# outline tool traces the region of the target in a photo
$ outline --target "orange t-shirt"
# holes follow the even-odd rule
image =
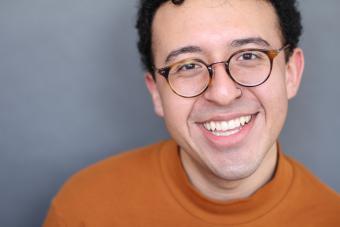
[[[277,227],[328,226],[340,226],[340,197],[332,190],[323,184],[300,164],[284,155],[280,150],[277,169],[273,179],[249,198],[226,202],[213,201],[205,197],[191,185],[180,162],[177,145],[172,141],[166,141],[151,146],[124,153],[98,163],[81,171],[67,181],[52,203],[43,227],[114,227],[196,227],[229,226],[256,227],[273,226]]]

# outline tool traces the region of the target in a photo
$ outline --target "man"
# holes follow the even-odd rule
[[[295,96],[299,87],[304,66],[304,52],[297,46],[301,32],[300,15],[296,8],[294,0],[189,0],[181,1],[141,0],[137,27],[140,39],[138,45],[146,71],[145,80],[153,101],[156,114],[164,118],[167,128],[173,139],[125,153],[94,165],[73,176],[54,199],[45,222],[45,227],[58,226],[196,226],[340,226],[340,199],[338,195],[318,180],[300,164],[284,154],[276,141],[285,121],[289,100]]]

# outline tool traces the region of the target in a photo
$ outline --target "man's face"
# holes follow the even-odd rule
[[[276,151],[275,143],[284,123],[287,111],[288,99],[294,96],[297,91],[303,66],[302,53],[297,50],[287,65],[283,51],[275,58],[270,78],[262,85],[251,88],[243,87],[234,83],[227,74],[222,64],[214,65],[214,74],[211,85],[202,95],[192,98],[184,98],[177,95],[171,90],[165,78],[157,74],[155,83],[149,74],[146,79],[147,85],[152,95],[156,112],[160,116],[164,118],[167,128],[171,135],[181,147],[182,156],[190,159],[197,165],[224,179],[230,180],[241,179],[249,176],[259,168],[268,153]],[[283,45],[277,19],[274,9],[267,1],[243,0],[186,0],[182,6],[175,6],[170,1],[161,6],[156,13],[153,23],[152,32],[154,63],[157,69],[188,58],[197,58],[209,63],[227,60],[232,53],[239,50],[249,48],[272,49],[280,49]],[[228,129],[217,132],[212,132],[206,128],[213,125],[228,125]],[[193,51],[175,51],[189,46],[198,47]],[[250,118],[249,122],[243,126],[239,123]],[[166,61],[171,52],[172,57]],[[242,89],[242,96],[238,88]]]

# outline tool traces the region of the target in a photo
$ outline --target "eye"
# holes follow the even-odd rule
[[[255,60],[261,58],[257,53],[258,52],[242,52],[244,53],[240,53],[240,54],[237,59],[237,60],[244,61],[251,60]]]
[[[182,64],[181,64],[176,67],[176,72],[180,72],[191,71],[196,70],[202,68],[202,65],[200,63],[196,62],[187,62]]]

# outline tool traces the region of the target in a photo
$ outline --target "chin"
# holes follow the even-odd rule
[[[229,166],[217,167],[219,169],[216,169],[212,170],[214,174],[215,175],[220,178],[224,180],[231,181],[236,181],[244,179],[249,177],[255,173],[258,168],[258,165],[251,164],[253,165],[233,165]]]
[[[232,151],[227,154],[220,156],[211,157],[209,163],[206,163],[208,167],[212,172],[213,174],[222,179],[232,181],[244,179],[249,177],[257,171],[260,167],[264,159],[265,154],[259,154],[255,157],[253,152],[241,154],[238,152],[234,152]]]

